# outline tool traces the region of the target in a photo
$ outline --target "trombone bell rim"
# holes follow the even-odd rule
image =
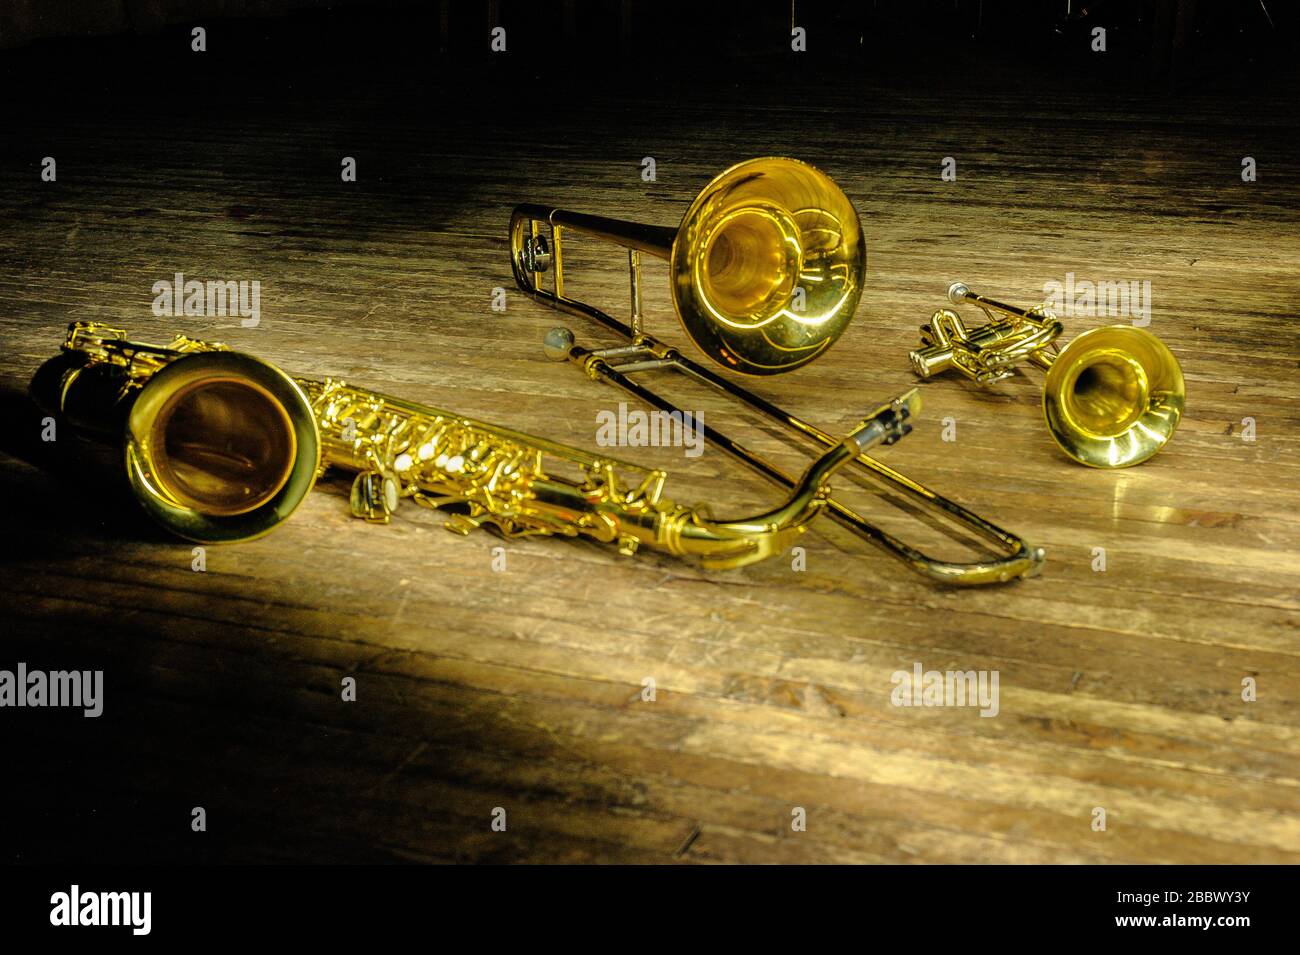
[[[853,317],[862,292],[866,266],[865,242],[856,209],[835,182],[815,167],[798,159],[768,156],[742,161],[721,172],[697,195],[682,220],[669,252],[672,296],[675,311],[687,336],[711,359],[726,369],[753,377],[788,372],[819,357],[841,336]]]

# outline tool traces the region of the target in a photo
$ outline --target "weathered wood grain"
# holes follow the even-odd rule
[[[9,846],[20,862],[80,856],[165,860],[772,862],[1300,862],[1300,837],[1300,287],[1299,184],[1292,88],[1189,94],[1177,100],[1016,84],[1002,76],[958,84],[853,83],[567,90],[538,111],[506,100],[465,104],[380,87],[321,101],[296,93],[170,114],[165,136],[146,107],[113,101],[13,112],[0,192],[0,385],[8,395],[0,483],[8,509],[0,597],[8,635],[3,665],[104,667],[105,716],[9,712],[26,781],[5,796],[30,822]],[[36,447],[19,394],[74,317],[116,322],[147,341],[185,333],[224,340],[301,374],[332,375],[592,449],[596,413],[621,399],[540,355],[541,335],[561,320],[510,290],[505,314],[491,311],[492,289],[512,287],[504,233],[510,206],[527,198],[658,223],[674,222],[709,176],[739,158],[780,152],[818,163],[858,206],[869,241],[869,284],[854,325],[821,362],[756,389],[832,431],[913,382],[905,353],[952,280],[1028,305],[1052,278],[1151,280],[1154,330],[1179,356],[1188,382],[1187,414],[1172,444],[1146,467],[1115,473],[1082,470],[1056,452],[1041,423],[1035,371],[984,391],[956,378],[924,383],[925,420],[881,459],[1048,549],[1044,575],[1006,587],[958,593],[933,587],[830,523],[808,534],[806,572],[783,559],[720,575],[650,553],[630,560],[588,542],[506,543],[507,570],[490,569],[495,537],[444,534],[437,515],[410,506],[386,529],[351,520],[343,481],[326,481],[283,529],[253,544],[208,549],[206,574],[191,571],[191,548],[145,527],[122,493],[69,466],[68,450]],[[671,469],[670,494],[733,514],[776,500],[774,491],[712,451],[688,460],[676,449],[628,449],[625,456]],[[151,284],[174,274],[262,282],[262,323],[153,317]],[[892,706],[891,672],[923,667],[1000,672],[1000,714]],[[761,422],[682,382],[666,381],[683,404],[794,469],[802,458]],[[620,257],[578,240],[569,250],[579,289],[614,309],[626,298]],[[965,551],[869,489],[841,480],[844,499],[940,553]],[[657,334],[689,348],[671,315],[663,267],[647,264],[647,308]],[[57,155],[59,182],[40,183],[36,163]],[[359,182],[337,181],[343,155],[358,157]],[[194,805],[209,809],[209,832],[189,832]],[[358,678],[358,703],[338,700],[342,677]],[[958,181],[940,182],[942,157],[958,159]],[[1258,160],[1259,182],[1239,180],[1245,155]],[[657,182],[640,180],[643,156],[657,158]],[[1242,678],[1258,680],[1258,702],[1241,701]],[[508,811],[507,833],[488,827],[496,806]],[[792,808],[807,810],[807,832],[791,832]],[[1067,318],[1070,336],[1105,321]],[[658,683],[655,703],[640,700],[644,677]],[[941,440],[942,419],[956,420],[957,442]],[[1107,571],[1092,571],[1095,547],[1107,549]],[[1100,805],[1109,830],[1089,828]]]

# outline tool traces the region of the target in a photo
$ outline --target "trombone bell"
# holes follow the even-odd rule
[[[862,291],[865,268],[865,244],[856,211],[841,190],[819,170],[795,159],[768,157],[745,161],[719,174],[694,200],[676,233],[669,256],[674,306],[686,333],[705,354],[722,366],[748,375],[769,375],[789,371],[817,358],[839,338],[852,318]]]
[[[862,292],[866,265],[865,243],[855,208],[834,182],[814,167],[789,157],[764,157],[741,162],[718,175],[696,196],[678,228],[645,225],[532,204],[518,205],[511,219],[512,266],[518,285],[542,303],[599,320],[616,332],[640,336],[640,254],[668,260],[674,308],[686,333],[709,358],[729,370],[757,377],[787,372],[819,357],[839,338],[851,320]],[[569,231],[615,242],[629,249],[634,319],[630,329],[564,294],[563,235]],[[542,273],[554,273],[554,293],[543,288]],[[551,227],[550,243],[538,228],[542,222]]]

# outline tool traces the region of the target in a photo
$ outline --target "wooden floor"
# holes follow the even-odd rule
[[[25,710],[2,714],[17,732],[6,784],[9,859],[632,862],[1300,862],[1300,167],[1292,87],[1159,96],[1035,87],[1007,78],[904,86],[863,79],[851,84],[622,90],[577,87],[539,111],[504,102],[460,107],[378,88],[209,102],[161,117],[148,103],[117,99],[13,113],[0,193],[0,381],[6,402],[0,476],[5,506],[2,668],[104,668],[105,715]],[[648,552],[629,559],[596,544],[542,539],[505,545],[506,569],[493,571],[494,536],[446,534],[439,515],[410,505],[385,529],[349,517],[346,480],[327,481],[282,529],[253,544],[209,548],[206,573],[192,571],[191,545],[161,536],[66,443],[41,447],[23,389],[74,318],[114,322],[145,341],[183,333],[226,341],[303,375],[331,375],[594,450],[596,414],[621,398],[542,356],[541,336],[560,319],[513,292],[504,231],[513,202],[533,199],[668,225],[724,165],[759,154],[791,154],[823,167],[855,202],[869,242],[869,280],[854,325],[821,361],[756,390],[833,431],[914,383],[906,352],[954,279],[1008,301],[1033,304],[1049,279],[1150,280],[1155,330],[1183,363],[1188,411],[1172,444],[1147,466],[1118,472],[1086,471],[1056,452],[1041,423],[1035,371],[984,391],[956,378],[924,383],[924,419],[881,459],[1048,550],[1039,578],[965,592],[936,587],[829,522],[806,534],[806,571],[784,558],[722,574]],[[626,457],[671,469],[669,495],[731,516],[777,501],[776,492],[713,450],[625,449]],[[232,318],[154,318],[151,285],[180,271],[190,278],[261,281],[262,324],[249,330]],[[998,671],[1001,711],[893,706],[891,673],[923,669]],[[671,379],[663,385],[708,421],[796,468],[801,453],[756,419]],[[626,297],[619,254],[575,243],[573,290],[620,309]],[[869,489],[841,479],[836,487],[886,527],[947,555],[967,551]],[[658,263],[646,267],[652,328],[685,348]],[[359,182],[339,182],[340,157],[357,157]],[[58,183],[39,181],[42,155],[57,157]],[[1240,181],[1242,156],[1257,160],[1258,182]],[[939,180],[943,157],[957,159],[957,182]],[[190,832],[193,807],[207,810],[207,832]],[[610,340],[570,320],[582,344]],[[357,702],[339,699],[344,677],[357,679]],[[1106,320],[1067,318],[1069,336]],[[505,313],[491,310],[495,287],[509,288]],[[657,181],[640,178],[645,156],[657,159]]]

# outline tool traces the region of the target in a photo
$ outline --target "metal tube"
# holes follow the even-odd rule
[[[978,585],[1008,580],[1037,573],[1046,557],[1041,548],[1031,548],[1022,540],[862,453],[849,462],[917,499],[939,509],[980,536],[1005,548],[1009,555],[994,560],[960,563],[940,560],[916,550],[832,498],[826,502],[832,519],[900,559],[915,571],[937,581],[960,585]],[[721,389],[737,397],[747,395],[753,407],[821,443],[832,447],[842,443],[825,433],[679,355],[673,363],[682,370]],[[573,345],[566,356],[593,376],[618,387],[663,412],[683,414],[680,408],[655,392],[632,380],[597,354]],[[706,423],[701,428],[705,439],[782,488],[793,489],[797,479]]]
[[[635,249],[628,249],[630,288],[631,286],[631,330],[634,338],[639,338],[643,331],[642,322],[641,271],[640,252]]]
[[[677,229],[670,227],[660,227],[559,209],[550,209],[544,218],[553,226],[567,227],[597,238],[613,242],[626,248],[638,251],[665,260],[669,260]]]
[[[839,444],[835,438],[688,358],[650,335],[590,305],[541,288],[536,275],[524,270],[521,244],[534,219],[577,229],[634,250],[668,259],[676,233],[673,228],[648,226],[528,204],[515,207],[510,226],[512,267],[520,288],[539,302],[563,312],[593,320],[623,338],[647,347],[660,361],[641,361],[625,366],[628,371],[661,367],[664,362],[731,396],[822,446]],[[1045,552],[862,453],[850,463],[886,485],[901,491],[1006,552],[1001,557],[964,563],[938,560],[911,547],[831,498],[826,508],[837,521],[930,579],[958,585],[982,585],[1037,574],[1045,560]],[[661,411],[682,413],[680,408],[632,380],[606,360],[620,349],[594,354],[571,343],[557,348],[548,334],[547,353],[554,358],[566,358],[583,367],[593,377],[615,385]],[[794,487],[795,478],[708,425],[703,425],[704,438],[768,479],[786,489]]]

